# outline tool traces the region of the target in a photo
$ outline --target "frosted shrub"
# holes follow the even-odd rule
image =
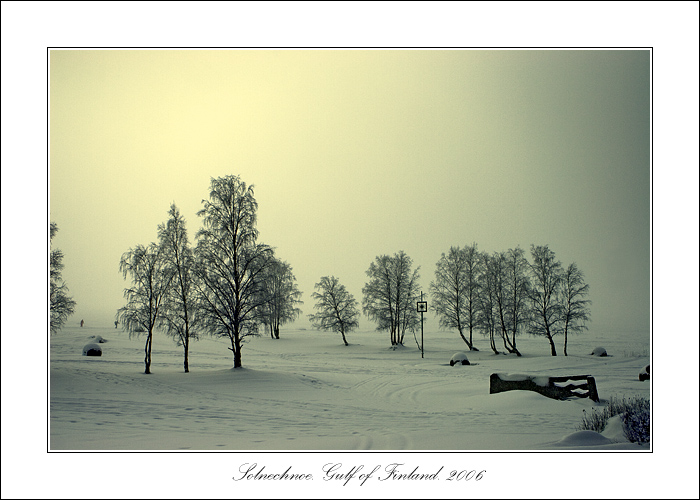
[[[600,413],[593,407],[593,412],[587,413],[584,408],[583,413],[584,413],[581,425],[579,427],[580,430],[591,430],[597,432],[602,432],[604,429],[609,417],[610,419],[609,411],[609,407],[604,407]]]
[[[646,443],[650,441],[650,404],[648,400],[641,398],[637,398],[621,416],[624,431],[626,436],[631,442],[642,443]]]
[[[637,397],[631,400],[611,398],[607,406],[603,408],[600,412],[593,407],[593,412],[587,413],[584,409],[584,415],[579,429],[600,432],[604,430],[608,420],[616,415],[620,415],[626,437],[632,442],[641,443],[645,443],[650,441],[650,404],[649,400],[641,397]]]

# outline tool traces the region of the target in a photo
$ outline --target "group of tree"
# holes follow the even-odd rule
[[[387,331],[392,346],[402,345],[406,331],[414,331],[420,320],[416,307],[416,301],[420,294],[419,276],[419,268],[412,269],[413,261],[405,252],[401,251],[392,256],[388,255],[378,255],[365,272],[369,279],[363,289],[362,310],[366,316],[377,324],[377,330]],[[335,276],[321,278],[315,286],[316,291],[311,295],[316,301],[314,307],[318,312],[309,315],[313,328],[334,331],[341,334],[344,344],[348,345],[346,333],[358,327],[360,313],[356,299],[346,289]]]
[[[62,277],[63,261],[63,254],[61,250],[50,248],[49,253],[49,290],[50,298],[50,330],[51,334],[57,333],[62,327],[70,315],[74,313],[76,302],[68,294],[68,288]],[[58,225],[54,222],[50,222],[49,227],[50,247],[53,242],[54,237],[58,231]]]
[[[145,334],[145,372],[150,373],[154,329],[162,328],[184,348],[184,371],[189,372],[188,359],[190,341],[204,334],[227,338],[230,342],[234,369],[242,366],[242,346],[248,336],[257,335],[261,325],[269,327],[272,338],[279,339],[279,326],[295,319],[301,312],[297,305],[302,303],[291,266],[277,258],[272,247],[258,242],[257,207],[253,187],[245,184],[238,176],[231,175],[211,180],[209,199],[202,201],[203,207],[197,214],[202,220],[202,228],[195,234],[196,246],[190,247],[184,219],[175,205],[171,205],[167,222],[158,226],[158,242],[134,247],[122,255],[120,267],[125,279],[130,278],[132,285],[123,292],[127,304],[117,312],[117,319],[131,336]]]
[[[154,330],[161,328],[184,348],[184,372],[189,372],[188,358],[191,341],[204,333],[229,339],[235,369],[242,366],[241,348],[247,337],[257,335],[261,326],[268,330],[272,339],[279,339],[280,325],[295,320],[300,314],[301,295],[290,265],[276,257],[272,247],[258,242],[257,207],[253,189],[235,175],[211,179],[209,198],[198,213],[203,226],[196,234],[196,246],[190,247],[185,221],[175,204],[171,205],[166,222],[158,226],[158,242],[135,246],[122,255],[119,269],[132,285],[124,290],[126,305],[117,311],[117,320],[131,336],[145,334],[145,372],[150,373]],[[470,350],[478,350],[474,344],[474,332],[488,337],[490,349],[498,355],[500,341],[507,352],[519,355],[516,338],[523,333],[546,337],[553,355],[557,355],[554,337],[563,336],[566,356],[569,334],[585,330],[590,314],[588,295],[589,288],[575,262],[564,268],[547,245],[530,247],[531,263],[520,247],[502,252],[482,253],[474,245],[452,248],[437,261],[434,280],[430,284],[433,307],[442,327],[456,330]],[[406,331],[414,331],[421,322],[415,305],[420,295],[419,270],[404,251],[393,254],[377,256],[366,271],[368,281],[363,288],[362,312],[377,325],[377,330],[388,332],[391,346],[403,345]],[[314,328],[339,332],[347,346],[346,334],[359,326],[358,303],[335,276],[325,276],[314,286],[315,313],[308,316]],[[61,276],[63,254],[58,250],[50,250],[50,269],[51,333],[57,332],[76,307]],[[51,241],[58,229],[55,223],[50,223]]]
[[[564,337],[564,354],[567,355],[568,335],[587,329],[586,323],[590,318],[588,294],[589,288],[575,262],[564,268],[547,245],[531,247],[531,263],[521,248],[492,253],[480,252],[475,244],[463,247],[453,247],[437,261],[434,280],[430,284],[433,311],[437,314],[441,328],[455,329],[470,350],[477,350],[473,335],[478,332],[488,338],[491,350],[498,355],[501,341],[505,351],[521,356],[516,339],[524,333],[548,339],[552,356],[556,355],[555,336]],[[369,279],[363,288],[362,312],[377,325],[377,330],[388,332],[391,346],[403,345],[405,332],[417,330],[420,321],[416,306],[420,296],[419,267],[413,270],[413,261],[404,251],[392,255],[378,255],[365,272]],[[317,313],[308,316],[315,328],[340,332],[346,346],[346,333],[357,326],[359,313],[355,299],[335,277],[324,277],[316,285],[317,292],[312,295],[316,302]]]
[[[401,251],[392,256],[388,255],[377,256],[366,272],[369,279],[363,289],[362,311],[371,320],[377,324],[377,330],[387,331],[392,346],[402,345],[406,331],[414,331],[419,322],[416,306],[416,300],[420,293],[419,268],[412,270],[412,260],[405,252]],[[335,331],[341,334],[344,344],[348,345],[346,333],[358,327],[360,313],[356,299],[346,289],[335,276],[321,278],[315,286],[316,291],[311,295],[316,301],[314,307],[318,312],[308,315],[312,325],[316,329]]]
[[[498,355],[498,344],[501,340],[505,351],[521,356],[517,346],[517,338],[522,332],[548,339],[552,356],[557,354],[554,338],[564,336],[564,355],[568,355],[567,348],[569,334],[587,329],[586,323],[590,318],[588,294],[589,286],[585,283],[583,274],[574,263],[564,268],[547,245],[531,247],[532,262],[528,261],[524,252],[520,247],[503,252],[486,253],[478,251],[476,243],[462,248],[454,247],[437,262],[434,280],[429,284],[435,311],[442,327],[455,329],[471,350],[475,350],[473,332],[478,331],[488,338],[491,350]]]

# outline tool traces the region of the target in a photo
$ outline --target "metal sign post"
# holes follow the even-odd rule
[[[423,313],[427,311],[427,302],[422,300],[423,298],[423,292],[421,292],[421,300],[417,302],[417,312],[421,312],[421,357],[424,358],[424,345],[423,324]]]

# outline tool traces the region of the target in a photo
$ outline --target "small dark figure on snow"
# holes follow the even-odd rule
[[[84,320],[81,319],[80,326],[83,327],[84,325]]]

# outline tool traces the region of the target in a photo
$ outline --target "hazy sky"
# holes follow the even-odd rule
[[[591,288],[593,330],[649,330],[650,313],[650,50],[112,50],[51,50],[50,55],[50,218],[60,226],[53,246],[65,252],[63,276],[78,307],[69,321],[109,325],[121,305],[126,284],[119,272],[119,256],[133,246],[157,240],[157,225],[165,221],[170,204],[175,202],[186,219],[191,243],[201,223],[196,214],[207,195],[211,177],[235,174],[254,186],[259,208],[260,241],[275,247],[277,256],[291,265],[304,299],[302,327],[313,308],[312,287],[323,275],[336,275],[359,302],[367,268],[376,256],[404,250],[421,269],[422,285],[426,293],[442,251],[472,243],[489,252],[548,244],[565,266],[576,261]]]

